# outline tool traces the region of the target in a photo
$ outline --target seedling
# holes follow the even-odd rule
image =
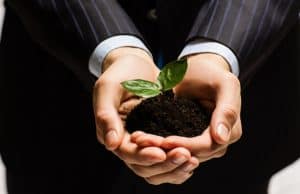
[[[170,90],[178,84],[183,79],[187,69],[187,61],[185,60],[177,60],[179,61],[174,61],[169,63],[162,69],[157,78],[157,82],[153,82],[141,79],[137,79],[125,81],[120,84],[125,88],[125,89],[134,94],[141,97],[146,98],[154,97],[159,95],[166,91]]]

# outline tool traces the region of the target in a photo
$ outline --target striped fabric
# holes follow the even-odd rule
[[[214,40],[225,44],[235,52],[239,59],[241,67],[240,75],[246,77],[249,73],[248,69],[254,69],[257,67],[252,65],[254,61],[259,59],[262,52],[269,49],[270,45],[276,45],[280,38],[273,38],[287,29],[283,26],[289,26],[297,21],[298,13],[298,0],[203,0],[201,5],[198,10],[197,17],[187,40],[191,40],[200,37]],[[100,42],[113,35],[128,34],[143,38],[139,31],[143,31],[139,25],[140,29],[138,29],[118,1],[114,0],[11,0],[7,0],[8,4],[15,9],[17,13],[26,25],[33,25],[37,28],[48,25],[55,30],[55,36],[69,36],[72,48],[84,49],[85,56],[86,60]],[[39,37],[49,37],[50,40],[56,38],[45,30]],[[168,18],[159,18],[163,21],[168,21]],[[161,7],[160,12],[168,12]],[[177,1],[168,1],[171,3],[177,3]],[[177,5],[183,4],[179,0]],[[135,1],[129,1],[128,2],[135,3]],[[137,6],[142,6],[140,2]],[[39,40],[43,45],[43,40]],[[192,3],[200,0],[195,0]]]
[[[128,34],[139,35],[139,34],[134,25],[124,11],[115,0],[47,0],[39,0],[36,2],[38,6],[43,8],[46,12],[54,12],[61,21],[59,21],[63,24],[68,25],[70,29],[66,29],[75,32],[80,39],[93,50],[100,42],[109,37],[113,35],[120,34]]]
[[[189,39],[193,39],[197,37],[202,37],[218,41],[226,45],[234,51],[238,57],[240,62],[240,66],[242,83],[249,79],[249,74],[252,74],[256,69],[258,64],[257,61],[261,60],[261,57],[267,57],[269,52],[273,49],[284,36],[284,32],[288,28],[286,27],[296,23],[297,19],[297,14],[299,10],[299,1],[295,0],[216,0],[206,1],[206,2],[200,11],[189,37]]]

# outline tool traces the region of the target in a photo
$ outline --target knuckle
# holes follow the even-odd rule
[[[238,113],[237,112],[233,107],[227,106],[228,107],[224,107],[223,112],[223,113],[225,117],[225,118],[229,120],[231,124],[234,124],[236,121],[238,117]]]
[[[104,123],[108,120],[110,116],[110,112],[105,110],[100,110],[98,111],[97,111],[95,116],[96,118],[97,124],[101,124]]]

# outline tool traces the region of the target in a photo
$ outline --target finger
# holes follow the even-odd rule
[[[165,161],[167,157],[165,152],[161,149],[157,147],[153,147],[139,148],[136,144],[131,142],[130,139],[130,134],[126,133],[122,142],[118,149],[117,149],[113,152],[122,160],[127,164],[133,164],[145,166],[149,166],[157,163]]]
[[[228,144],[224,145],[222,145],[215,143],[210,134],[210,130],[208,129],[206,130],[205,130],[201,136],[200,136],[189,138],[177,136],[171,136],[166,138],[163,142],[161,146],[162,148],[167,149],[172,149],[176,147],[184,147],[188,149],[191,153],[193,157],[194,156],[198,158],[200,162],[203,162],[216,157],[215,156],[215,155],[219,156],[222,151],[222,150],[226,150],[228,146]]]
[[[163,137],[151,134],[149,134],[141,132],[138,132],[133,134],[132,141],[136,143],[137,145],[141,147],[154,146],[160,147],[164,139]]]
[[[204,156],[208,156],[210,155],[222,147],[222,145],[216,144],[212,138],[210,134],[210,133],[209,129],[207,129],[199,136],[188,138],[189,137],[172,136],[166,137],[161,145],[162,149],[172,149],[176,147],[184,147],[187,149],[194,155],[202,154]]]
[[[141,131],[136,131],[132,133],[131,136],[131,141],[135,143],[136,142],[136,138],[137,139],[141,136],[145,134],[145,132]]]
[[[221,144],[225,144],[229,143],[230,138],[232,129],[235,124],[236,123],[240,113],[241,101],[240,91],[240,87],[238,79],[234,75],[230,74],[226,74],[226,75],[223,81],[219,81],[220,85],[218,87],[216,103],[216,107],[213,112],[210,125],[211,127],[211,132],[212,136],[217,143]]]
[[[120,103],[120,90],[119,86],[112,81],[107,80],[99,79],[95,85],[93,98],[95,119],[97,127],[101,132],[97,132],[98,138],[100,140],[102,139],[104,144],[108,150],[112,150],[116,149],[121,143],[124,133],[124,129],[122,123],[122,121],[119,116],[116,107],[118,107]]]
[[[121,104],[118,109],[119,116],[122,121],[124,127],[126,124],[127,115],[140,103],[142,99],[131,95],[126,93],[123,98],[127,98]]]
[[[214,158],[222,157],[226,152],[228,145],[233,143],[240,139],[242,132],[241,122],[239,118],[238,121],[234,126],[232,130],[232,131],[229,144],[224,145],[216,144],[213,140],[210,135],[209,130],[204,131],[204,133],[200,136],[189,138],[174,136],[167,137],[163,142],[161,146],[162,148],[167,149],[172,149],[176,147],[184,147],[191,151],[193,156],[195,156],[200,160],[198,161],[203,162],[211,159]]]
[[[126,115],[127,115],[131,112],[133,108],[137,106],[142,100],[141,98],[131,97],[129,97],[126,101],[122,103],[118,109],[119,114]]]
[[[149,183],[155,185],[159,185],[165,183],[177,184],[181,184],[183,183],[190,178],[193,174],[193,170],[197,168],[199,164],[198,160],[195,158],[191,158],[190,160],[180,167],[170,172],[146,178],[144,179]]]
[[[96,116],[97,134],[98,140],[105,145],[108,150],[113,150],[117,148],[120,144],[122,139],[123,134],[122,130],[123,130],[122,120],[118,117],[118,114],[113,110],[105,109],[107,110],[102,110],[98,112]]]
[[[222,149],[217,151],[214,153],[213,153],[209,156],[204,156],[198,155],[200,156],[195,156],[201,164],[202,163],[208,161],[212,159],[219,158],[223,157],[226,153],[227,151],[227,147],[223,148]]]
[[[161,163],[160,163],[150,166],[131,165],[130,168],[138,175],[145,178],[145,177],[149,177],[154,176],[160,174],[166,173],[172,171],[177,168],[183,164],[191,158],[189,151],[183,148],[176,148],[168,153],[167,156],[167,160]]]
[[[240,139],[242,135],[242,127],[240,118],[238,118],[238,120],[233,128],[231,133],[230,144],[234,143]]]
[[[120,145],[122,138],[123,134],[122,130],[123,130],[122,122],[118,116],[113,110],[110,111],[108,110],[103,111],[99,112],[96,117],[97,128],[97,132],[98,140],[105,145],[108,150],[114,150]]]
[[[96,133],[97,139],[101,144],[105,145],[103,137],[104,137],[103,134],[102,130],[96,125]]]

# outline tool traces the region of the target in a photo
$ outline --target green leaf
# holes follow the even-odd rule
[[[121,85],[128,91],[136,95],[141,97],[148,98],[156,96],[160,94],[161,92],[161,87],[157,84],[149,81],[138,79],[134,79],[136,80],[130,80],[122,82]]]
[[[185,60],[177,60],[179,61],[174,61],[169,63],[163,68],[158,77],[158,81],[159,81],[163,91],[166,91],[171,89],[179,83],[183,78],[186,72],[187,68],[187,61]]]

